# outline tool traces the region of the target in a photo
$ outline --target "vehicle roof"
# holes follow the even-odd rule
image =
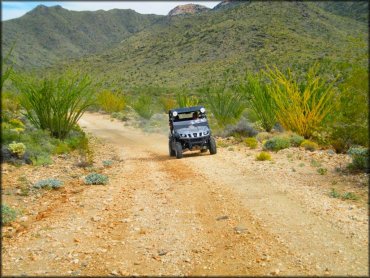
[[[178,113],[184,113],[198,111],[202,108],[204,108],[204,106],[191,106],[193,107],[177,108],[168,110],[170,111],[168,112],[172,114],[173,111],[176,111]]]

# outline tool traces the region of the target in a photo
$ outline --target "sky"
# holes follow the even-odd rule
[[[221,0],[217,1],[192,1],[194,2],[186,1],[118,1],[114,2],[106,1],[98,1],[90,2],[86,1],[82,2],[73,1],[67,2],[51,1],[45,2],[23,1],[2,1],[2,21],[19,17],[41,4],[47,6],[52,6],[59,5],[68,10],[81,11],[93,11],[101,9],[108,10],[116,8],[123,9],[132,9],[141,14],[151,14],[166,15],[172,9],[178,5],[181,5],[191,3],[203,5],[212,8],[218,4]]]

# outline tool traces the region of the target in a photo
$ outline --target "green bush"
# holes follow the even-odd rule
[[[342,195],[342,199],[349,200],[358,200],[359,198],[355,193],[349,192],[347,192]]]
[[[276,122],[276,105],[274,100],[271,96],[266,85],[263,82],[260,75],[247,74],[245,80],[240,83],[239,88],[241,91],[263,127],[268,133],[272,128]]]
[[[330,197],[335,198],[339,198],[342,196],[333,188],[332,188],[329,194]]]
[[[124,109],[126,105],[126,101],[124,97],[123,96],[116,93],[111,92],[111,91],[106,90],[101,92],[100,92],[97,97],[97,102],[100,107],[105,111],[109,113],[116,112],[118,112]]]
[[[290,138],[290,139],[291,146],[298,147],[299,147],[304,140],[304,137],[296,134],[294,133],[293,133]]]
[[[61,76],[57,79],[47,78],[40,80],[19,75],[14,81],[21,94],[21,103],[26,112],[27,117],[35,126],[44,130],[49,130],[54,137],[64,139],[73,128],[82,115],[93,102],[93,95],[91,91],[91,80],[87,75],[81,76],[78,74],[72,74],[68,73]]]
[[[258,161],[262,161],[271,160],[271,155],[267,152],[261,152],[260,154],[256,156],[256,160]]]
[[[134,109],[139,115],[145,119],[150,119],[154,113],[154,112],[152,105],[153,99],[149,96],[141,95],[132,105]]]
[[[6,119],[6,114],[4,113],[9,112],[14,113],[19,112],[21,106],[20,105],[19,96],[16,94],[12,92],[6,91],[2,91],[2,99],[1,106],[3,115],[2,116],[5,121]]]
[[[21,120],[17,119],[11,119],[9,122],[9,124],[16,128],[20,128],[24,129],[25,127],[24,123]]]
[[[56,154],[64,154],[70,152],[71,150],[67,143],[63,142],[61,142],[55,147],[54,152]]]
[[[263,146],[266,150],[278,151],[290,147],[290,142],[289,138],[280,136],[276,136],[266,141]]]
[[[12,142],[14,143],[9,144],[9,148],[12,153],[16,155],[20,158],[23,157],[26,151],[26,146],[22,143]]]
[[[159,100],[161,107],[163,112],[167,114],[170,109],[175,109],[173,108],[182,107],[177,103],[181,102],[180,103],[183,101],[178,101],[169,96],[162,96]]]
[[[274,136],[270,133],[266,132],[261,132],[257,134],[256,137],[257,140],[262,143],[263,141],[267,141],[269,139],[273,137]]]
[[[17,211],[4,204],[1,205],[2,220],[2,224],[7,224],[15,220],[17,216]]]
[[[320,167],[321,165],[322,164],[318,161],[314,159],[311,159],[310,164],[311,166],[316,167]]]
[[[339,85],[340,92],[339,101],[339,106],[329,127],[330,133],[330,144],[334,147],[337,152],[345,153],[352,145],[359,145],[368,147],[369,141],[369,121],[368,123],[369,115],[368,105],[369,103],[369,79],[368,62],[365,67],[361,67],[357,64],[347,64],[348,68],[341,71],[342,75],[342,81]],[[368,54],[366,54],[366,61],[368,61]]]
[[[176,95],[176,99],[177,107],[183,108],[184,107],[189,107],[198,105],[199,101],[199,99],[194,96],[190,96],[189,94],[190,93],[185,90],[182,91],[177,93]],[[169,106],[171,103],[172,105],[174,104],[170,102],[165,106]],[[168,112],[168,111],[169,110],[165,111]],[[169,101],[168,99],[167,101]],[[174,106],[173,108],[175,108]]]
[[[108,183],[108,177],[104,175],[96,173],[91,173],[85,177],[85,184],[90,185],[104,185]]]
[[[102,162],[104,167],[108,167],[112,166],[113,162],[114,161],[109,160],[105,160]]]
[[[43,179],[45,180],[41,180],[34,184],[33,187],[38,189],[43,188],[56,189],[60,188],[63,184],[64,183],[56,179]]]
[[[246,138],[244,141],[244,142],[249,148],[253,149],[257,148],[258,144],[258,143],[257,139],[253,137],[248,137],[250,138]]]
[[[350,170],[352,170],[369,171],[369,151],[367,148],[357,147],[351,147],[348,151],[347,153],[351,156],[352,160],[352,161],[348,166]]]
[[[328,117],[333,112],[336,105],[335,99],[336,95],[334,88],[334,81],[329,81],[325,80],[318,74],[319,68],[318,64],[314,64],[307,72],[305,80],[300,81],[299,78],[293,75],[289,69],[286,75],[280,71],[275,67],[274,69],[268,68],[265,74],[269,77],[271,84],[268,88],[270,94],[276,103],[277,109],[277,120],[286,130],[290,130],[299,134],[307,138],[311,137],[312,133],[320,128]]]
[[[325,175],[327,173],[327,169],[325,168],[318,168],[317,171],[320,175]]]
[[[239,122],[235,125],[227,125],[224,129],[220,134],[223,137],[227,137],[234,136],[235,138],[239,138],[242,142],[241,137],[251,137],[255,136],[258,132],[259,131],[255,130],[251,123],[249,123],[247,119],[243,118],[241,118]]]
[[[124,114],[126,113],[120,112],[113,112],[111,115],[112,117],[122,121],[127,121],[129,118]]]
[[[305,148],[305,149],[310,151],[314,151],[318,149],[318,144],[309,140],[304,140],[300,145],[300,146]]]
[[[241,94],[224,87],[225,86],[218,86],[212,87],[208,86],[204,87],[200,90],[205,97],[208,105],[219,126],[224,127],[227,125],[235,124],[240,118],[245,107],[242,96]]]

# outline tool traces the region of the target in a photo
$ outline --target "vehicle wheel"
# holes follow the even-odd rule
[[[214,138],[212,137],[211,136],[209,142],[209,146],[210,154],[212,155],[217,153],[216,143]]]
[[[176,155],[175,149],[174,151],[172,148],[172,143],[170,139],[169,142],[169,155],[172,157]]]
[[[179,159],[183,157],[182,148],[181,143],[177,142],[175,144],[175,148],[176,158]]]

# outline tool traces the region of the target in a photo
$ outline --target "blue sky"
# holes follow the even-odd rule
[[[71,10],[80,11],[87,10],[92,11],[101,9],[108,10],[116,8],[123,9],[132,9],[143,14],[150,14],[150,13],[163,15],[167,14],[170,10],[176,6],[191,3],[200,4],[212,8],[220,2],[220,0],[218,1],[164,1],[118,1],[114,2],[104,1],[86,2],[88,1],[80,2],[75,1],[65,2],[54,1],[44,2],[24,1],[20,2],[6,1],[2,1],[2,21],[19,17],[31,10],[38,5],[42,4],[46,6],[52,6],[59,5],[66,9]]]

